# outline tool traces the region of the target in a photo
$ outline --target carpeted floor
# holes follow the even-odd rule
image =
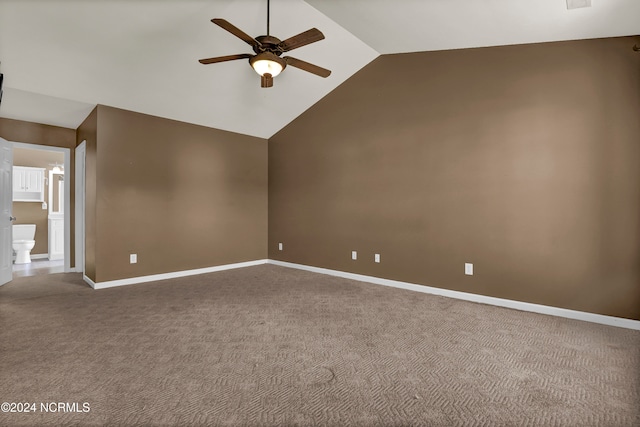
[[[1,426],[37,425],[242,426],[454,426],[458,425],[541,426],[640,426],[640,332],[461,301],[268,265],[209,274],[95,291],[83,283],[79,274],[60,274],[16,279],[0,289],[0,402],[36,402],[36,413],[0,413]],[[69,403],[68,411],[42,412],[41,403]]]

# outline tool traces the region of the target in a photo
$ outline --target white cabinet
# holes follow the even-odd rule
[[[44,168],[39,168],[19,166],[13,166],[13,201],[26,202],[44,202]]]
[[[61,215],[50,215],[48,220],[49,222],[49,230],[48,258],[51,260],[55,260],[64,259],[64,217]]]

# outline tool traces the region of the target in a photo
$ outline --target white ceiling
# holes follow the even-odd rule
[[[270,137],[380,54],[513,44],[640,34],[640,0],[593,0],[590,8],[567,10],[565,0],[275,0],[271,1],[271,34],[284,39],[313,27],[320,29],[327,39],[292,51],[290,55],[332,70],[332,75],[327,80],[291,67],[274,79],[274,88],[260,88],[260,80],[245,60],[206,65],[196,62],[201,58],[251,52],[251,47],[210,22],[213,17],[224,18],[254,37],[266,33],[266,0],[0,0],[0,70],[5,76],[5,93],[0,111],[0,116],[73,128],[77,127],[97,103],[264,138]]]
[[[592,7],[568,10],[566,0],[398,0],[350,0],[346,1],[306,0],[312,5],[381,54],[454,49],[608,37],[634,35],[640,34],[640,0],[592,0]]]

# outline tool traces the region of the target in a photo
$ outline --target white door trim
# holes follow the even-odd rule
[[[85,240],[85,183],[86,139],[75,148],[75,270],[79,272],[85,273],[85,250],[84,246]]]

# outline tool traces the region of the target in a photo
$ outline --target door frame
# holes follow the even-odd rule
[[[75,149],[75,271],[85,274],[85,206],[86,152],[86,140],[83,140]]]
[[[70,210],[71,188],[70,179],[64,179],[64,189],[66,196],[64,199],[64,236],[65,240],[64,245],[64,272],[72,272],[76,269],[71,269],[70,264],[71,259],[70,246],[71,248],[70,241],[71,220]],[[58,152],[62,152],[64,155],[64,168],[71,173],[71,149],[69,148],[51,146],[18,142],[14,141],[8,141],[13,143],[14,148],[33,149]]]

